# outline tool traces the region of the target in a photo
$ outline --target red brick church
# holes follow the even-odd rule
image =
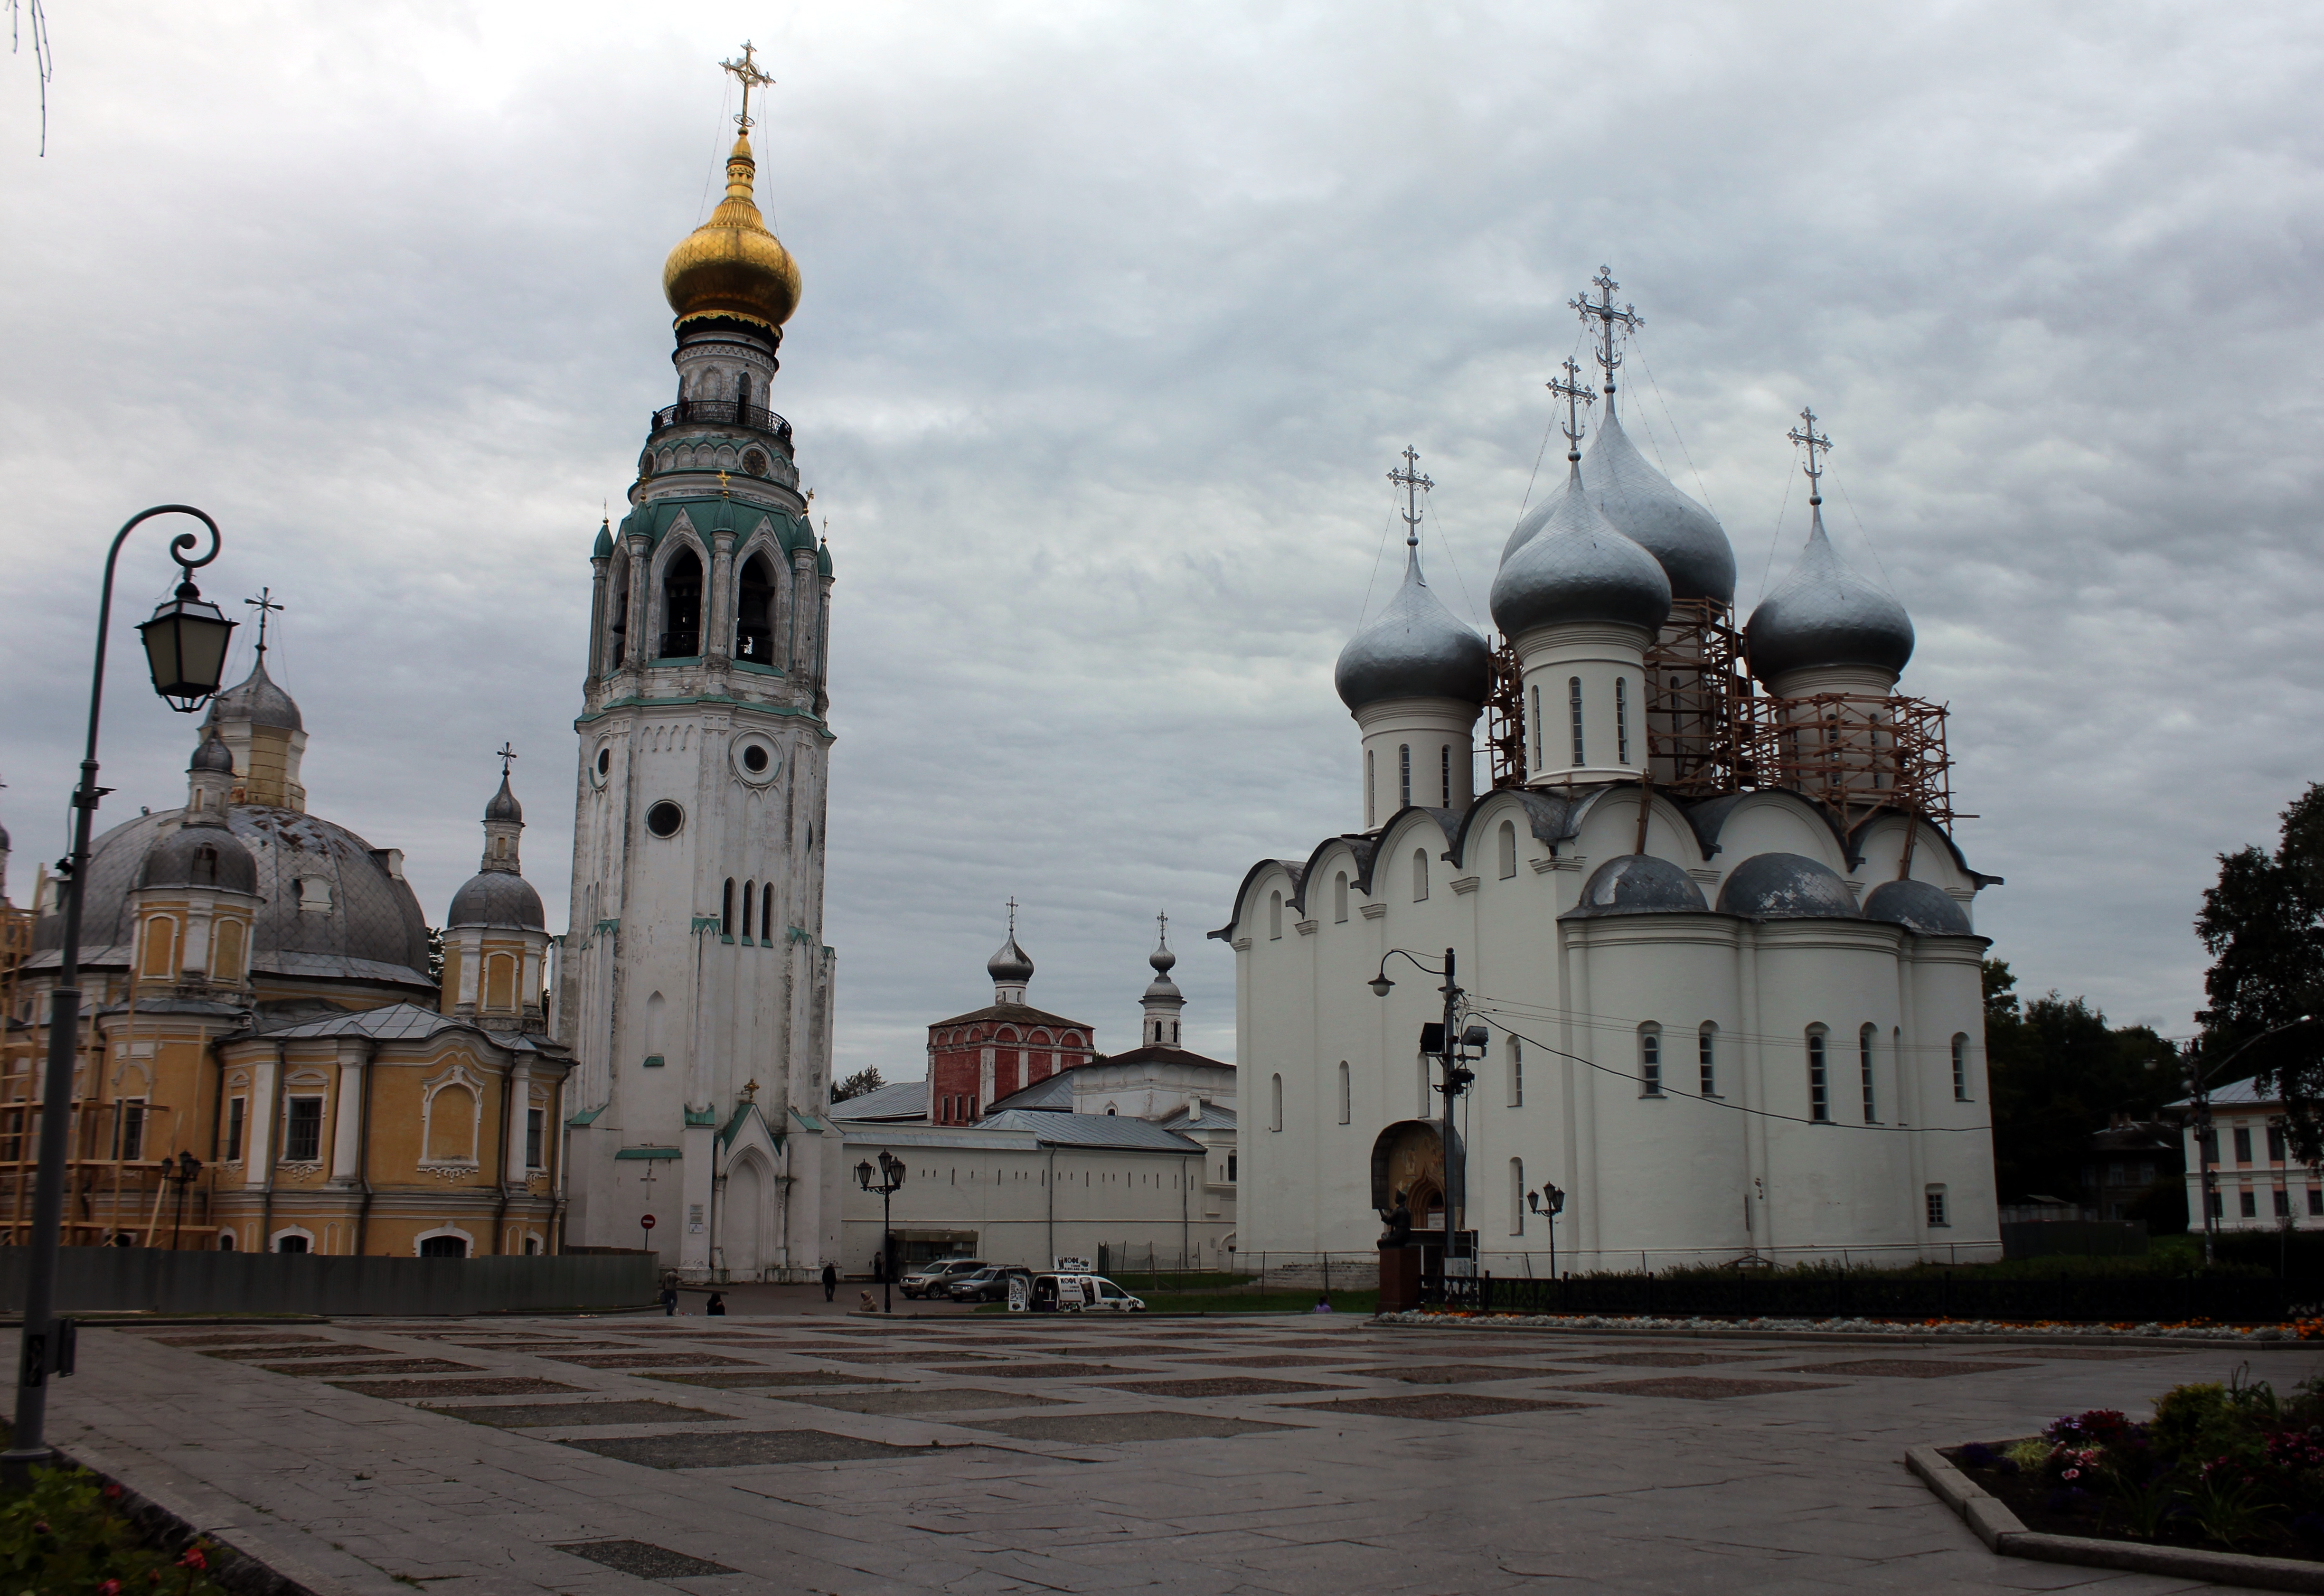
[[[1095,1058],[1093,1027],[1029,1006],[1024,998],[1036,967],[1014,937],[1014,899],[1010,900],[1009,937],[986,965],[995,986],[992,1005],[932,1023],[928,1037],[928,1120],[938,1124],[973,1124],[998,1101],[1067,1069],[1089,1064]]]

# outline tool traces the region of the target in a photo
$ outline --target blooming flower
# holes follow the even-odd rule
[[[108,1579],[99,1583],[97,1589],[97,1596],[120,1596],[122,1589],[121,1582],[116,1579]]]
[[[2075,1468],[2070,1468],[2063,1471],[2061,1478],[2069,1481],[2077,1480],[2080,1477],[2081,1470]]]
[[[180,1565],[197,1571],[207,1570],[208,1564],[199,1547],[189,1547],[180,1560]]]

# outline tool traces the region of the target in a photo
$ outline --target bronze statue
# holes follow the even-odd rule
[[[1399,1190],[1396,1194],[1392,1209],[1376,1211],[1383,1220],[1386,1227],[1377,1244],[1380,1248],[1402,1247],[1410,1244],[1412,1219],[1406,1191]]]

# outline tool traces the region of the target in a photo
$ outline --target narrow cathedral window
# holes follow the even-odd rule
[[[720,933],[722,936],[731,939],[734,927],[735,883],[733,878],[727,878],[724,883],[720,923]]]
[[[1931,1185],[1925,1190],[1925,1206],[1928,1224],[1933,1227],[1949,1227],[1946,1202],[1946,1187],[1941,1185]]]
[[[1344,871],[1335,874],[1333,900],[1335,923],[1345,923],[1349,918],[1349,892],[1348,879]]]
[[[1505,821],[1499,826],[1498,835],[1499,857],[1499,874],[1501,879],[1508,879],[1516,876],[1517,861],[1516,831],[1512,822]]]
[[[1413,858],[1413,898],[1415,901],[1425,900],[1428,896],[1428,877],[1427,856],[1425,850],[1416,850]]]
[[[1270,894],[1269,911],[1269,939],[1280,939],[1283,933],[1283,895],[1278,891]]]
[[[1440,760],[1442,784],[1442,793],[1441,807],[1450,809],[1452,797],[1451,780],[1450,748],[1448,744],[1440,746]]]
[[[1571,727],[1572,763],[1578,767],[1585,764],[1583,706],[1581,678],[1569,678],[1569,706]]]
[[[525,1164],[528,1168],[536,1169],[545,1167],[543,1160],[545,1111],[540,1109],[527,1109],[526,1115]]]
[[[1705,1097],[1718,1096],[1716,1066],[1716,1026],[1706,1022],[1699,1031],[1698,1047],[1700,1093]]]
[[[1283,1127],[1283,1087],[1281,1075],[1271,1075],[1270,1096],[1270,1130],[1279,1132]]]
[[[1869,1124],[1877,1122],[1874,1075],[1874,1047],[1877,1028],[1867,1023],[1861,1029],[1859,1036],[1859,1056],[1864,1123]]]
[[[1542,744],[1542,713],[1539,687],[1536,686],[1531,690],[1532,765],[1537,770],[1543,765]]]
[[[770,882],[761,888],[761,936],[762,941],[770,940],[773,909],[773,889]]]
[[[1507,1039],[1508,1081],[1508,1103],[1512,1108],[1523,1106],[1524,1099],[1524,1085],[1522,1045],[1518,1038],[1512,1037]]]
[[[1399,808],[1409,807],[1412,803],[1412,769],[1411,750],[1408,744],[1399,746],[1400,771]]]
[[[1338,1065],[1338,1123],[1348,1124],[1351,1122],[1351,1071],[1349,1063],[1343,1059]]]
[[[756,894],[756,883],[745,881],[742,896],[742,924],[741,934],[746,939],[752,937],[753,931],[753,911]]]
[[[703,581],[701,561],[690,549],[682,550],[669,563],[663,574],[664,628],[659,653],[661,658],[691,658],[701,654],[701,605]]]
[[[1808,1060],[1810,1113],[1811,1120],[1817,1122],[1830,1122],[1825,1032],[1819,1029],[1809,1031],[1806,1038]]]
[[[116,1141],[115,1157],[121,1160],[133,1161],[142,1159],[146,1105],[143,1099],[123,1099],[117,1106]]]
[[[310,1163],[318,1159],[323,1101],[318,1095],[290,1098],[287,1107],[287,1121],[283,1152],[283,1160],[292,1163]]]
[[[1618,677],[1615,683],[1615,703],[1617,714],[1618,756],[1618,762],[1626,765],[1630,762],[1628,715],[1627,678]]]
[[[242,1159],[247,1099],[243,1097],[236,1097],[230,1100],[226,1150],[224,1157],[226,1162],[238,1162]]]
[[[1662,1096],[1660,1033],[1653,1029],[1642,1029],[1639,1034],[1640,1074],[1641,1095]]]
[[[1950,1054],[1953,1091],[1956,1101],[1968,1101],[1967,1048],[1968,1039],[1965,1034],[1956,1034],[1951,1040]]]
[[[1369,749],[1365,752],[1365,821],[1368,829],[1376,825],[1376,752]]]

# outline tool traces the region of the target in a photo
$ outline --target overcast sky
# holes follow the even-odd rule
[[[1192,1046],[1232,1056],[1231,955],[1207,940],[1249,863],[1359,825],[1357,733],[1330,686],[1338,647],[1394,586],[1386,474],[1408,441],[1436,482],[1425,553],[1438,592],[1481,626],[1494,558],[1529,490],[1551,410],[1543,386],[1580,332],[1564,303],[1606,262],[1644,316],[1624,412],[1641,446],[1723,519],[1748,604],[1784,573],[1805,528],[1786,429],[1810,401],[1838,444],[1826,489],[1838,547],[1903,598],[1920,632],[1905,689],[1950,704],[1962,846],[1996,875],[1977,916],[2028,988],[2086,992],[2113,1016],[2186,1032],[2205,962],[2189,927],[2218,851],[2273,837],[2275,812],[2319,774],[2319,20],[2314,7],[2129,5],[918,5],[50,3],[56,62],[43,159],[30,56],[0,59],[0,540],[12,603],[0,635],[0,816],[16,840],[14,894],[62,846],[103,544],[128,512],[163,499],[209,508],[229,538],[205,586],[229,600],[269,586],[288,604],[273,662],[306,713],[309,807],[407,853],[431,920],[474,867],[500,741],[516,743],[528,872],[563,926],[592,538],[672,384],[660,260],[713,203],[731,104],[715,60],[751,36],[779,81],[760,127],[760,200],[805,274],[776,392],[836,559],[828,939],[840,950],[839,1066],[918,1075],[926,1022],[989,1000],[982,967],[1014,892],[1040,1002],[1130,1045],[1156,910],[1170,911]],[[120,649],[104,747],[108,821],[180,803],[191,724],[159,707]],[[170,586],[161,532],[125,554],[118,621],[138,620]]]

